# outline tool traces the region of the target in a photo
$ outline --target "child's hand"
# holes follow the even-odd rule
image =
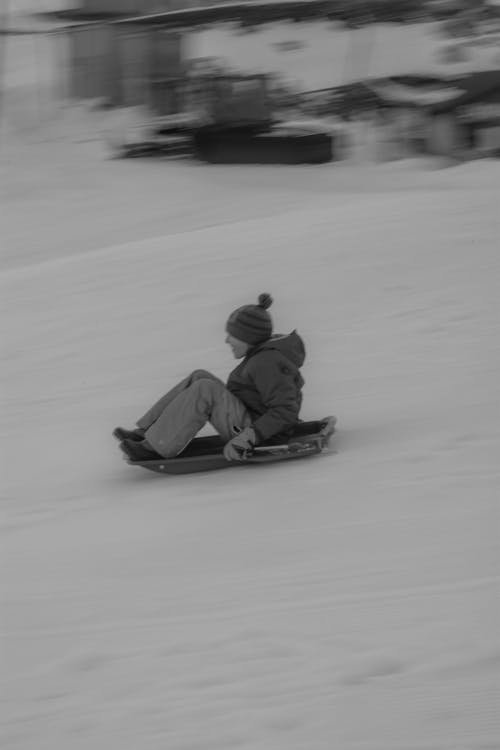
[[[242,460],[244,452],[251,449],[255,445],[256,439],[255,432],[252,427],[246,427],[225,445],[223,453],[227,461],[238,460],[238,461]]]

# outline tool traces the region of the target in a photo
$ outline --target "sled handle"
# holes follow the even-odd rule
[[[279,450],[286,450],[289,448],[289,444],[279,444],[275,445],[254,446],[251,450],[251,453],[267,452]]]

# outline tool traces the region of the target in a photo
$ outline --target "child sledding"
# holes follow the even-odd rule
[[[256,305],[246,305],[237,309],[230,315],[226,325],[226,340],[235,358],[243,361],[230,373],[226,384],[207,370],[195,370],[161,398],[138,420],[136,429],[115,428],[113,434],[120,442],[120,447],[129,461],[160,471],[181,470],[180,465],[190,460],[192,470],[229,466],[232,462],[258,461],[297,457],[320,451],[327,445],[336,423],[333,417],[309,423],[299,421],[304,381],[300,373],[305,357],[304,343],[296,331],[286,335],[273,335],[272,320],[268,310],[272,303],[271,295],[261,294]],[[208,421],[216,430],[217,437],[194,438]],[[204,456],[217,457],[217,461],[202,461]]]

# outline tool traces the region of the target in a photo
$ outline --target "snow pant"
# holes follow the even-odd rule
[[[180,453],[207,422],[213,426],[225,442],[231,440],[239,430],[251,424],[251,417],[243,403],[229,391],[221,380],[206,370],[196,370],[178,384],[153,405],[151,409],[138,420],[137,426],[145,432],[145,440],[158,453],[167,458],[172,458]]]

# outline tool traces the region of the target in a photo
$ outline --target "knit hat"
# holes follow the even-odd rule
[[[257,305],[245,305],[235,310],[230,316],[226,325],[226,331],[232,336],[244,342],[254,346],[267,340],[272,335],[273,327],[271,317],[267,310],[271,305],[273,301],[272,297],[266,293],[259,294]]]

